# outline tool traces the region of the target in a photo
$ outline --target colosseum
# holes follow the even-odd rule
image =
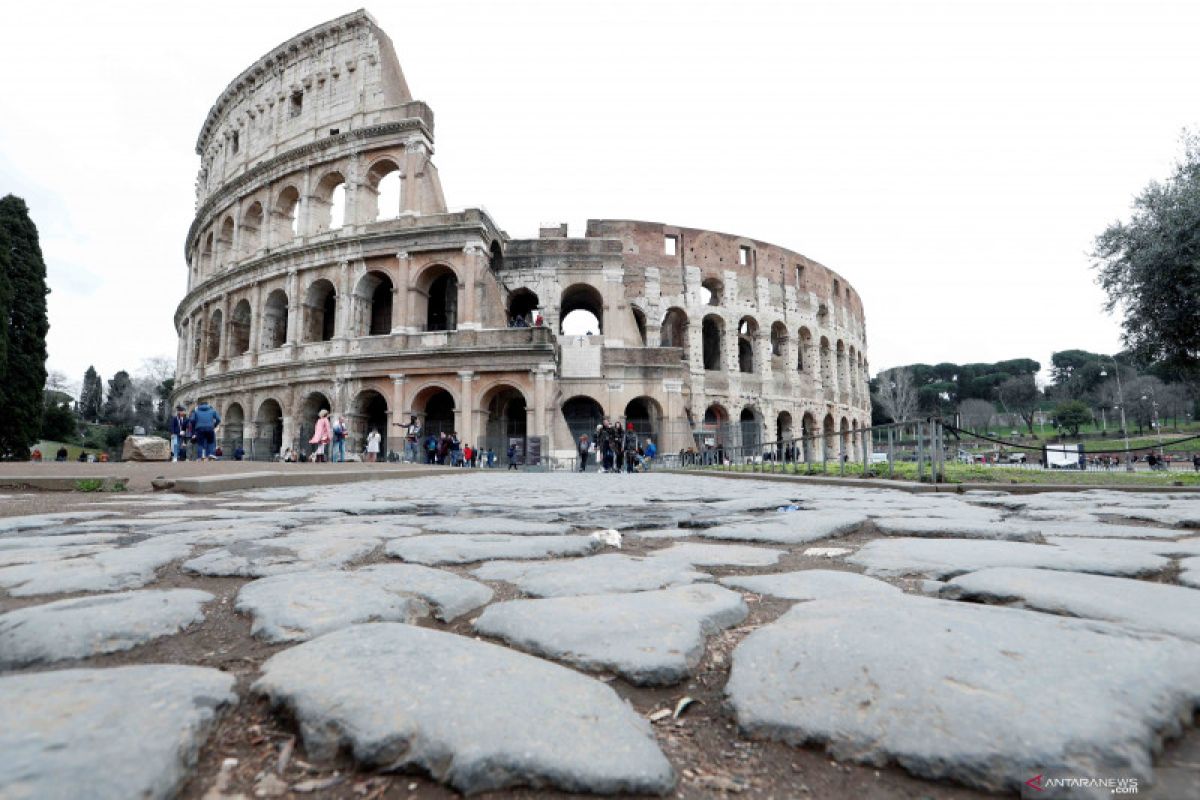
[[[590,219],[583,237],[570,237],[566,226],[542,226],[536,239],[512,239],[483,209],[447,210],[434,159],[434,117],[429,106],[412,98],[391,41],[370,15],[360,10],[305,31],[271,50],[232,81],[212,106],[199,133],[195,215],[185,243],[189,287],[174,316],[178,339],[176,401],[209,400],[223,414],[223,446],[243,445],[254,458],[273,458],[288,446],[303,450],[320,408],[345,415],[352,432],[348,450],[359,451],[371,427],[385,435],[384,451],[403,451],[401,423],[418,416],[426,433],[454,429],[463,441],[503,453],[515,439],[528,464],[551,465],[574,456],[574,440],[606,417],[629,421],[665,453],[719,446],[753,449],[803,433],[820,437],[803,450],[808,459],[852,454],[870,416],[864,311],[859,293],[839,274],[793,251],[741,236],[651,222]]]

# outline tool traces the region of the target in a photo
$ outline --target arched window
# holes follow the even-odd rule
[[[603,333],[603,300],[598,289],[588,284],[575,284],[564,290],[560,303],[560,315],[561,335],[599,335]]]
[[[801,327],[798,332],[797,361],[796,367],[798,372],[805,373],[810,373],[812,368],[812,358],[811,354],[812,342],[812,337],[810,331],[805,327]]]
[[[433,331],[457,330],[458,277],[451,270],[446,269],[431,280],[427,296],[426,330]]]
[[[641,309],[635,306],[631,306],[638,336],[638,344],[643,347],[647,345],[646,315]]]
[[[527,288],[518,288],[511,293],[509,297],[507,319],[510,327],[522,327],[533,324],[537,315],[537,310],[540,306],[539,298],[535,293]]]
[[[754,352],[754,341],[758,334],[758,323],[751,317],[744,317],[739,321],[738,332],[738,357],[739,371],[743,373],[755,373]]]
[[[595,428],[603,423],[604,415],[603,410],[600,404],[592,398],[587,396],[576,396],[567,400],[562,407],[562,412],[573,442],[577,443],[580,436],[586,434],[590,438],[595,436]]]
[[[718,315],[709,315],[704,317],[702,324],[703,356],[704,370],[718,371],[723,369],[723,344],[724,322]]]
[[[310,198],[313,210],[314,232],[320,233],[341,228],[345,222],[345,179],[339,172],[331,172],[318,183],[314,197]]]
[[[666,312],[661,328],[660,337],[661,346],[678,348],[682,348],[682,360],[687,360],[688,356],[687,325],[688,319],[686,313],[681,308],[673,307]]]
[[[230,355],[234,357],[242,355],[249,350],[251,325],[251,308],[248,300],[242,299],[235,305],[229,321],[229,341]]]
[[[263,308],[262,315],[261,348],[266,349],[271,349],[283,346],[287,342],[288,322],[288,299],[286,293],[281,289],[275,289],[269,293]]]
[[[328,341],[333,338],[336,328],[336,291],[330,280],[320,279],[309,286],[304,299],[304,332],[303,341],[310,342]]]
[[[230,266],[236,259],[236,255],[233,251],[233,243],[235,226],[232,217],[227,216],[222,222],[217,242],[217,247],[222,268]]]
[[[221,335],[223,324],[223,315],[221,310],[217,309],[212,313],[207,330],[207,354],[206,363],[212,363],[221,357],[220,347],[221,341]]]
[[[788,335],[786,326],[781,322],[777,322],[772,325],[771,332],[771,347],[772,351],[773,365],[782,365],[782,360],[786,354]]]
[[[361,278],[354,292],[353,328],[356,336],[373,336],[390,334],[392,327],[393,299],[394,288],[391,278],[385,273],[378,271],[370,271]]]
[[[716,278],[708,278],[703,281],[701,287],[701,301],[703,305],[720,306],[723,301],[723,282]]]
[[[240,230],[240,246],[242,258],[253,257],[263,245],[262,236],[264,220],[264,214],[262,204],[256,200],[247,210],[243,217]]]
[[[368,203],[373,199],[375,208],[366,207],[360,218],[369,221],[393,219],[400,215],[402,207],[402,179],[400,169],[394,160],[386,159],[375,163],[367,173],[367,186],[370,190],[364,193]]]
[[[284,243],[299,235],[299,191],[293,186],[288,186],[280,193],[272,213],[275,229],[274,240],[278,243]]]

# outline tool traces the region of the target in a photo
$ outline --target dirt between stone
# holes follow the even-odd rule
[[[307,755],[291,717],[248,691],[266,659],[292,645],[263,643],[250,635],[250,619],[233,611],[236,594],[249,578],[195,576],[181,571],[182,560],[162,568],[149,588],[198,588],[217,597],[205,607],[205,622],[129,651],[21,670],[25,672],[147,663],[202,665],[234,674],[239,702],[214,725],[190,778],[177,796],[186,800],[231,800],[256,797],[255,788],[263,774],[274,773],[293,789],[277,796],[289,798],[335,798],[353,800],[452,798],[461,795],[421,774],[386,774],[358,769],[347,753],[330,763],[314,763]],[[792,602],[746,594],[750,615],[739,627],[708,637],[706,654],[695,677],[683,684],[661,688],[636,687],[613,675],[596,674],[645,717],[661,709],[673,709],[684,696],[695,700],[678,717],[652,724],[657,740],[680,777],[671,797],[693,799],[723,797],[769,800],[825,798],[941,800],[1017,796],[987,793],[954,785],[913,778],[895,765],[878,767],[833,761],[818,745],[800,747],[742,738],[723,696],[734,647],[751,631],[774,620],[791,607]],[[801,555],[807,546],[856,548],[876,537],[869,523],[846,535],[800,546],[769,568],[704,568],[715,576],[785,572],[806,568],[860,571],[842,560]],[[1200,762],[1200,734],[1193,728],[1185,738],[1167,744],[1159,766],[1195,769]],[[715,543],[698,535],[671,539],[640,539],[626,531],[620,553],[639,556],[677,542]],[[476,795],[491,800],[533,800],[594,797],[549,790],[515,789]],[[429,617],[419,625],[474,637],[470,622],[482,609],[447,625]],[[92,592],[28,598],[0,597],[0,612]],[[382,547],[346,568],[399,561],[384,556]],[[511,584],[493,583],[496,602],[522,596]],[[236,765],[228,769],[224,793],[214,789],[226,760],[236,758]],[[466,577],[479,563],[438,567]],[[915,592],[916,580],[900,579],[890,581]],[[57,502],[51,510],[62,510],[67,503]]]

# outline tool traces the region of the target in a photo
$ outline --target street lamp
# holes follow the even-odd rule
[[[1125,409],[1125,404],[1122,386],[1119,374],[1119,366],[1113,357],[1115,377],[1117,381],[1121,418],[1121,425],[1125,447],[1125,456],[1126,470],[1130,472],[1134,471],[1129,445],[1128,430],[1126,422]],[[1106,371],[1102,369],[1100,373],[1100,377],[1107,377]]]

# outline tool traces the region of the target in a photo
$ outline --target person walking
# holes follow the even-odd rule
[[[517,461],[517,449],[515,444],[510,443],[507,452],[508,470],[518,470]]]
[[[579,463],[578,471],[582,473],[586,470],[588,453],[590,449],[590,443],[587,434],[581,434],[578,443],[577,448]]]
[[[197,460],[215,460],[215,433],[220,424],[221,419],[217,411],[204,400],[201,401],[188,417],[189,427],[196,442],[197,452]]]
[[[332,442],[332,432],[327,410],[321,409],[318,415],[313,436],[309,439],[309,444],[316,445],[313,455],[313,460],[322,463],[326,461],[326,447]]]
[[[347,427],[343,417],[339,415],[331,426],[332,440],[332,449],[330,460],[336,463],[345,463],[345,441],[347,437]]]
[[[627,422],[626,429],[622,441],[622,446],[625,460],[624,464],[626,473],[632,473],[635,471],[638,447],[637,436],[634,430],[634,426],[632,422]]]
[[[410,415],[410,419],[407,425],[405,445],[406,460],[412,463],[417,463],[418,457],[418,444],[421,438],[421,425],[415,415]]]
[[[177,405],[175,415],[171,418],[170,426],[172,462],[183,460],[181,456],[181,449],[186,449],[186,444],[190,437],[189,423],[186,408],[182,405]]]
[[[651,439],[647,438],[643,451],[644,457],[643,466],[645,471],[650,471],[653,461],[657,454],[657,447]]]
[[[376,428],[371,428],[367,438],[366,449],[366,457],[368,463],[376,463],[380,452],[381,444],[381,435]]]
[[[490,469],[495,467],[495,453],[493,448],[489,447],[486,454],[486,466]]]

